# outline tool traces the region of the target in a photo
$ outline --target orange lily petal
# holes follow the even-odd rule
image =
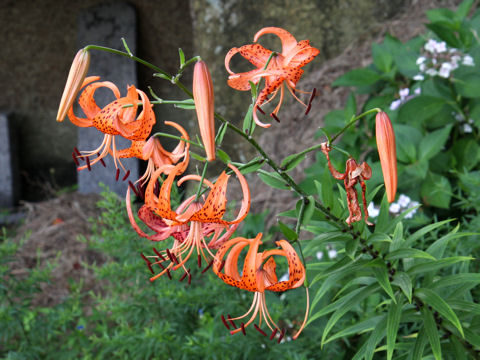
[[[264,35],[269,33],[277,35],[280,39],[282,43],[282,55],[288,54],[297,44],[296,39],[287,31],[281,28],[275,27],[267,27],[260,30],[255,34],[254,38],[254,42],[257,42],[260,37]]]
[[[296,288],[302,285],[305,279],[305,269],[303,265],[296,252],[290,243],[285,240],[281,240],[276,242],[277,245],[281,247],[284,251],[288,262],[289,272],[289,279],[285,281],[278,282],[270,286],[266,287],[266,290],[278,292],[287,291],[285,290]]]

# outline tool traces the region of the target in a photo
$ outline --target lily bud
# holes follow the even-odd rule
[[[77,53],[74,59],[68,75],[67,82],[62,96],[57,115],[57,121],[61,123],[64,119],[69,109],[72,105],[79,91],[86,76],[88,69],[90,61],[90,54],[88,50],[82,49],[77,52]]]
[[[376,114],[376,141],[386,190],[387,194],[387,198],[390,203],[394,201],[397,188],[397,170],[396,147],[395,135],[393,129],[392,124],[387,114],[383,111]]]
[[[206,151],[208,161],[215,160],[215,136],[214,113],[214,95],[212,79],[207,66],[204,61],[198,61],[194,67],[193,84],[193,94],[202,141]]]

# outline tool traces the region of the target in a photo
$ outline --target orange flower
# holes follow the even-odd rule
[[[206,152],[208,161],[212,161],[215,160],[215,135],[214,112],[214,95],[212,79],[207,66],[204,61],[198,61],[195,65],[193,79],[193,94],[200,131],[201,136]]]
[[[119,158],[119,151],[115,145],[114,136],[119,135],[131,141],[144,141],[150,133],[152,127],[155,123],[155,117],[149,99],[143,91],[136,89],[133,85],[128,87],[128,91],[126,97],[120,97],[120,93],[117,87],[111,82],[95,82],[100,77],[87,77],[83,83],[82,87],[84,88],[79,98],[79,103],[81,108],[85,114],[87,118],[80,118],[75,116],[72,105],[68,111],[68,115],[72,123],[80,127],[94,127],[105,134],[103,142],[97,149],[90,151],[84,151],[78,158],[85,160],[87,164],[83,166],[78,167],[78,170],[83,170],[100,161],[110,153],[114,157],[116,167],[116,163]],[[101,109],[97,105],[94,99],[95,90],[102,87],[109,88],[117,99]],[[135,143],[133,146],[120,152],[124,158],[130,151],[135,152]],[[142,105],[142,110],[138,116],[136,116],[139,100]],[[97,156],[91,161],[91,156]]]
[[[238,237],[228,241],[220,247],[214,259],[213,272],[229,285],[255,293],[252,305],[245,315],[234,318],[228,316],[226,320],[222,315],[222,321],[229,330],[231,325],[235,328],[230,331],[232,335],[241,331],[245,334],[245,328],[253,322],[259,314],[259,324],[254,324],[255,329],[265,336],[268,335],[260,328],[263,320],[272,332],[270,339],[273,339],[280,329],[273,320],[268,311],[265,299],[265,290],[280,292],[300,287],[304,283],[305,277],[305,269],[294,249],[285,239],[275,242],[281,249],[270,250],[258,253],[258,249],[261,242],[262,233],[253,239]],[[284,281],[279,281],[276,274],[276,264],[273,256],[282,256],[286,258],[288,263],[289,279]],[[238,260],[243,249],[248,246],[241,277],[238,271]],[[303,329],[307,320],[308,308],[308,290],[307,292],[307,309],[304,321],[301,327],[292,338],[296,339]],[[251,314],[250,318],[246,323],[242,322],[238,329],[233,321],[244,318]],[[283,329],[280,334],[279,343],[285,334]],[[229,250],[226,260],[223,259]]]
[[[205,183],[210,187],[211,191],[202,203],[196,200],[195,194],[183,202],[176,211],[171,210],[170,192],[175,177],[182,165],[178,164],[170,173],[161,186],[158,197],[154,194],[158,176],[163,172],[161,168],[154,173],[147,187],[145,194],[145,205],[141,209],[140,218],[157,234],[151,235],[145,234],[138,226],[135,221],[130,207],[129,190],[127,192],[127,209],[131,223],[138,234],[155,241],[163,240],[172,234],[176,239],[172,248],[159,252],[155,257],[155,262],[149,265],[158,264],[162,267],[162,271],[149,280],[153,281],[166,273],[170,277],[170,270],[176,270],[182,267],[190,280],[190,271],[185,268],[185,264],[196,249],[200,268],[202,257],[209,264],[205,270],[211,267],[214,256],[210,250],[217,248],[232,235],[238,225],[248,213],[250,205],[250,194],[247,182],[238,169],[232,165],[228,165],[236,174],[240,182],[243,193],[243,200],[237,217],[232,222],[223,219],[227,203],[226,192],[229,175],[223,172],[214,184],[204,179]],[[195,180],[200,181],[202,177],[195,175],[186,175],[178,181],[178,186],[188,180]],[[171,260],[167,266],[161,265],[164,260]],[[204,238],[208,236],[213,236],[208,244]]]
[[[349,158],[346,163],[345,173],[341,173],[336,170],[331,163],[329,155],[331,149],[326,143],[322,143],[321,150],[325,155],[327,159],[329,169],[333,177],[338,180],[344,180],[344,184],[346,192],[348,209],[349,211],[349,216],[346,220],[346,223],[350,225],[351,223],[359,221],[363,218],[358,200],[358,195],[355,186],[359,181],[362,189],[362,196],[365,218],[366,225],[373,225],[368,219],[369,215],[365,197],[366,189],[365,180],[371,179],[372,171],[369,165],[365,162],[362,162],[359,166],[353,158]]]
[[[228,81],[229,86],[235,89],[245,91],[250,89],[250,81],[256,84],[263,78],[265,78],[265,87],[260,91],[254,106],[253,117],[258,126],[267,127],[271,125],[263,123],[258,119],[256,111],[258,110],[262,111],[259,106],[272,100],[280,89],[280,101],[272,113],[271,116],[278,121],[277,115],[282,103],[284,96],[284,84],[297,101],[307,107],[307,113],[310,109],[309,107],[314,95],[313,91],[308,105],[304,104],[295,94],[296,89],[296,85],[303,73],[302,67],[309,63],[319,54],[319,50],[310,46],[309,40],[303,40],[299,42],[288,32],[283,29],[275,27],[266,27],[257,32],[254,37],[254,42],[257,42],[260,37],[265,34],[270,33],[277,35],[280,39],[282,43],[282,50],[281,54],[275,53],[265,69],[265,66],[271,55],[272,51],[265,48],[259,44],[251,44],[242,46],[239,48],[232,48],[227,54],[225,58],[225,66],[230,75]],[[232,57],[239,53],[258,68],[248,72],[236,74],[230,70],[229,64]],[[273,93],[273,97],[266,101],[269,94]]]
[[[376,137],[377,147],[379,155],[388,201],[394,202],[397,188],[397,170],[396,147],[395,135],[393,129],[392,124],[387,114],[383,111],[376,114]]]
[[[90,61],[90,53],[84,49],[80,49],[77,53],[74,59],[69,72],[66,85],[62,96],[57,115],[57,121],[62,122],[67,114],[68,109],[72,106],[76,96],[80,89],[87,73]]]

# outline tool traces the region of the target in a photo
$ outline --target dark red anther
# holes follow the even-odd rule
[[[99,160],[103,166],[104,167],[106,168],[106,165],[103,159],[104,158],[99,157],[101,156],[100,153],[97,153],[97,155],[99,159]]]
[[[152,268],[150,263],[147,263],[147,267],[148,267],[152,274],[155,274],[154,270],[152,269],[154,268]]]
[[[166,249],[166,253],[171,262],[176,263],[174,264],[178,264],[179,263],[177,259],[173,253],[171,253],[169,249]]]
[[[74,146],[74,151],[76,154],[78,158],[82,159],[82,156],[78,149],[75,147]]]
[[[140,253],[140,256],[145,260],[147,264],[151,264],[151,263],[148,258],[147,258],[142,254],[144,253]]]
[[[166,269],[166,273],[170,280],[172,280],[172,275],[171,277],[170,270],[168,269]]]
[[[225,260],[222,260],[222,262],[219,269],[218,268],[218,272],[221,272],[225,265]]]
[[[230,314],[228,314],[227,317],[227,319],[230,323],[234,329],[237,329],[237,327],[233,320],[234,319],[232,319]]]
[[[145,187],[143,186],[139,183],[137,185],[137,193],[138,193],[140,198],[143,200],[145,199]]]
[[[77,167],[79,166],[79,160],[78,162],[77,157],[75,153],[76,152],[72,152],[72,157]]]
[[[283,338],[285,334],[285,328],[283,328],[281,332],[278,340],[277,343],[280,343]]]
[[[139,197],[140,197],[138,193],[134,184],[130,181],[129,182],[129,186],[138,198]]]
[[[269,115],[272,117],[279,123],[280,123],[280,121],[278,117],[273,112]]]
[[[91,169],[90,160],[88,156],[86,158],[86,162],[88,170],[91,171]]]
[[[130,174],[130,170],[128,170],[125,175],[122,179],[122,181],[124,181],[128,178]]]
[[[241,326],[241,330],[244,336],[246,335],[245,325],[242,321]]]
[[[255,329],[259,332],[264,336],[266,337],[268,335],[258,326],[256,325],[258,324],[254,324]]]
[[[188,275],[188,285],[192,284],[191,283],[191,281],[192,277],[190,273]]]
[[[308,102],[308,105],[312,105],[311,104],[316,95],[316,88],[313,88],[310,98]]]
[[[179,280],[181,283],[189,274],[190,269],[188,269],[182,276]]]
[[[115,181],[118,181],[120,173],[120,169],[118,167],[116,170]],[[137,194],[136,190],[135,193]]]
[[[221,319],[223,323],[228,330],[230,330],[230,327],[228,323],[225,319],[223,315],[221,315]]]
[[[197,258],[198,266],[200,269],[201,267],[201,256],[199,253]]]
[[[311,104],[308,104],[307,108],[305,112],[305,115],[308,115],[309,111],[310,113],[311,108]]]
[[[204,273],[213,265],[213,260],[211,260],[205,269],[203,269],[201,273],[203,274]]]
[[[278,330],[276,327],[272,332],[272,334],[271,334],[269,339],[272,340],[275,336],[277,334]]]
[[[160,252],[158,252],[156,248],[152,248],[154,252],[157,256],[158,258],[159,256],[160,260],[164,261],[166,260],[162,255]]]
[[[265,113],[260,106],[257,106],[257,108],[261,113],[265,115]]]

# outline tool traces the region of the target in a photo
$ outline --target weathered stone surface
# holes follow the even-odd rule
[[[17,153],[18,153],[15,142],[15,134],[12,122],[6,113],[0,113],[0,208],[15,206],[18,196],[18,172]]]
[[[83,12],[79,18],[79,25],[78,42],[79,48],[90,44],[94,44],[116,49],[123,50],[121,38],[125,39],[131,51],[136,53],[136,16],[134,8],[127,3],[117,2],[111,4],[92,7]],[[117,85],[123,97],[128,85],[137,85],[136,63],[128,58],[101,51],[92,52],[89,74],[100,74],[103,81],[110,81]],[[78,172],[78,184],[80,193],[93,193],[101,191],[100,182],[105,184],[112,190],[120,195],[124,195],[128,185],[128,180],[122,183],[121,179],[125,173],[121,170],[120,181],[115,180],[116,169],[113,160],[109,155],[105,160],[106,168],[99,163],[92,167],[92,171],[85,170]],[[104,135],[94,128],[78,128],[78,149],[90,151],[97,148],[102,142]],[[99,106],[103,107],[115,99],[111,91],[107,89],[100,89],[95,94],[95,100]],[[139,171],[139,163],[137,158],[121,160],[126,170],[130,170],[132,179],[137,180]],[[115,142],[117,149],[128,148],[132,142],[116,135]]]

